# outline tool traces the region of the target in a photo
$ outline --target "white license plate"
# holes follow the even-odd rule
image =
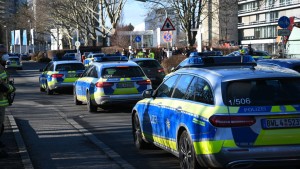
[[[117,88],[133,88],[134,86],[134,84],[130,82],[128,83],[117,83]]]
[[[280,118],[276,119],[262,119],[262,127],[265,129],[282,128],[293,128],[300,127],[300,118]]]

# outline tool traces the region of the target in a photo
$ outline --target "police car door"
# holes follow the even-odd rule
[[[42,72],[39,79],[40,81],[41,86],[44,88],[46,88],[47,79],[48,73],[49,71],[53,71],[54,67],[53,62],[50,62],[50,64],[49,62],[43,70],[41,70]]]
[[[148,128],[143,130],[149,130],[145,132],[147,132],[151,133],[156,136],[160,138],[165,138],[165,132],[164,128],[165,122],[163,119],[164,115],[163,114],[170,111],[171,107],[172,97],[171,99],[172,92],[173,94],[174,86],[179,76],[180,75],[173,75],[163,82],[156,91],[156,97],[152,100],[151,105],[148,110],[150,122],[152,127],[150,129]]]
[[[188,108],[192,106],[190,102],[187,98],[186,93],[188,92],[189,88],[190,85],[194,78],[194,76],[192,75],[186,74],[182,74],[178,79],[176,84],[175,85],[172,96],[172,101],[170,104],[170,108],[166,111],[163,112],[163,124],[164,136],[170,140],[171,141],[177,140],[176,139],[176,135],[178,127],[182,124],[186,124],[185,120],[189,118],[187,114]]]

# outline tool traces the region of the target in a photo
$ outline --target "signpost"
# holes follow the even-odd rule
[[[290,31],[287,29],[285,28],[288,28],[290,24],[290,20],[287,16],[283,16],[279,18],[278,23],[279,27],[284,28],[279,30],[278,31],[278,35],[281,36],[282,40],[282,52],[284,56],[285,52],[285,47],[284,42],[285,36],[289,36],[285,34],[290,34]]]
[[[170,31],[175,30],[175,28],[172,23],[170,19],[168,18],[167,17],[161,29],[161,31]]]

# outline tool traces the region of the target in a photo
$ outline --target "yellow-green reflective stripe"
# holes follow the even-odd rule
[[[7,78],[7,74],[4,72],[0,74],[0,78],[3,79]]]
[[[254,144],[255,146],[270,145],[285,145],[296,144],[300,144],[300,129],[294,128],[296,129],[285,129],[267,130],[261,130],[259,135]],[[275,138],[277,139],[274,139]]]
[[[217,113],[220,114],[227,114],[228,112],[228,110],[226,106],[219,106],[203,105],[192,102],[182,101],[177,100],[173,99],[161,98],[157,98],[150,103],[155,104],[159,104],[162,106],[168,107],[171,108],[177,108],[179,104],[180,105],[183,111],[189,113],[193,115],[198,115],[207,118],[211,117],[212,115]],[[149,99],[145,99],[141,101],[138,103],[143,103],[147,104],[148,100]],[[234,108],[234,111],[235,109],[237,113],[238,108]]]
[[[63,82],[68,82],[66,83],[74,82],[79,78],[65,78]]]
[[[284,111],[289,112],[293,112],[298,111],[291,105],[286,105],[284,106],[286,110]],[[273,113],[278,112],[282,112],[281,106],[272,106],[271,112],[275,112]]]
[[[0,106],[7,106],[8,104],[8,100],[4,99],[6,100],[1,100],[0,102]]]
[[[143,135],[142,133],[143,137],[149,139],[147,140],[151,140],[157,143],[167,147],[173,150],[177,151],[176,142],[168,139],[166,139],[159,137],[143,133]]]
[[[113,95],[117,95],[128,94],[138,94],[138,90],[135,88],[128,88],[126,89],[115,89],[113,93]]]
[[[220,140],[218,141],[206,141],[194,142],[194,148],[197,155],[202,154],[212,154],[220,152],[221,149],[224,142],[224,140]]]

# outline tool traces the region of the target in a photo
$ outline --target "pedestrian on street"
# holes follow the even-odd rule
[[[9,104],[8,95],[10,95],[13,91],[14,93],[15,89],[14,86],[9,84],[9,79],[4,67],[1,64],[0,67],[0,138],[2,137],[4,130],[5,109],[10,103]],[[7,154],[4,149],[5,145],[0,141],[0,158],[3,158],[7,157]]]

